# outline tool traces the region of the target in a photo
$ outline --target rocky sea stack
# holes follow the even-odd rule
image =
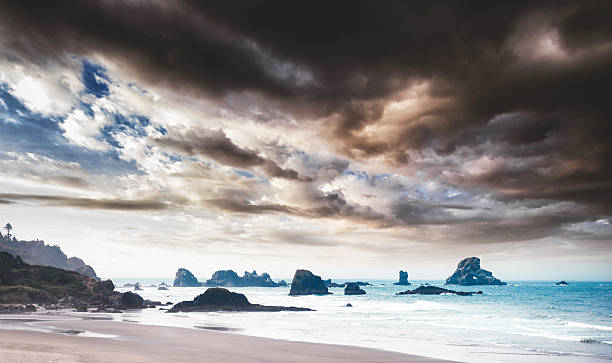
[[[221,270],[215,272],[210,279],[206,281],[205,286],[245,287],[281,287],[288,286],[284,280],[277,283],[272,280],[269,274],[265,273],[258,275],[256,271],[251,272],[245,271],[242,277],[238,276],[238,274],[232,270]]]
[[[490,271],[485,270],[480,268],[480,259],[477,257],[470,257],[460,261],[455,272],[446,280],[446,284],[452,284],[468,286],[479,285],[506,285],[506,283],[494,277]]]
[[[409,282],[408,281],[408,272],[404,271],[405,270],[400,270],[399,273],[399,281],[393,284],[396,285],[398,285],[407,286],[412,284]]]
[[[397,293],[400,295],[410,295],[414,294],[429,295],[439,295],[444,293],[451,294],[455,294],[461,296],[470,296],[476,294],[483,294],[483,291],[471,292],[455,291],[433,286],[421,286],[413,290],[409,290],[402,292]]]
[[[561,281],[555,284],[557,286],[568,286],[569,284],[565,281]]]
[[[193,274],[188,270],[184,268],[179,268],[175,275],[175,278],[173,284],[174,287],[198,287],[202,285]]]
[[[297,270],[292,281],[291,287],[289,295],[313,295],[311,294],[320,295],[329,294],[328,289],[323,282],[320,276],[314,275],[311,271],[301,269]]]
[[[362,295],[366,294],[366,291],[360,288],[358,284],[352,283],[347,283],[344,291],[344,295]]]
[[[208,288],[204,293],[199,295],[191,301],[185,301],[178,303],[169,310],[168,313],[197,311],[204,312],[218,311],[243,312],[265,311],[269,312],[290,311],[312,311],[312,309],[295,307],[271,306],[267,306],[256,304],[251,304],[248,300],[245,295],[229,291],[224,288],[215,287],[213,288]]]

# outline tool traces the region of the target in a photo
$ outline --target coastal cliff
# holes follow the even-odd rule
[[[0,252],[0,304],[27,304],[54,305],[60,307],[84,308],[85,312],[89,307],[101,309],[138,308],[143,308],[143,299],[138,295],[130,292],[122,293],[114,291],[114,284],[111,280],[99,281],[74,271],[70,271],[49,266],[31,265],[27,264],[18,256],[14,256],[5,252]]]
[[[93,268],[85,263],[82,259],[75,257],[68,258],[66,254],[57,246],[46,245],[42,240],[30,241],[19,240],[5,236],[0,236],[0,252],[6,252],[14,256],[18,256],[26,263],[33,265],[49,266],[67,270],[75,271],[83,275],[99,280]]]

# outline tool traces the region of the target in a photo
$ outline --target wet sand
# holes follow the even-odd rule
[[[0,362],[36,363],[47,362],[113,362],[301,362],[339,363],[344,362],[396,362],[437,363],[446,361],[379,350],[348,346],[296,342],[247,336],[213,329],[192,329],[145,325],[112,321],[88,320],[76,320],[72,321],[44,321],[40,325],[52,329],[54,333],[26,330],[10,330],[0,329]],[[109,337],[96,337],[80,336],[89,333],[105,335]]]

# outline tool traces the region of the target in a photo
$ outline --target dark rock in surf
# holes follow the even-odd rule
[[[345,288],[344,293],[344,295],[363,295],[367,292],[362,289],[360,289],[359,285],[358,285],[354,283],[348,283]]]
[[[439,295],[444,293],[451,294],[455,294],[461,296],[470,296],[476,294],[482,294],[482,291],[473,292],[455,291],[433,286],[421,286],[413,290],[408,290],[403,292],[399,292],[398,295],[410,295],[414,294],[429,295]]]
[[[216,287],[209,288],[202,294],[197,296],[191,301],[185,301],[178,303],[171,308],[167,313],[197,311],[204,312],[217,311],[240,312],[258,312],[301,311],[312,311],[312,309],[295,307],[273,306],[267,306],[256,304],[251,304],[248,300],[245,295],[232,292],[223,288]]]

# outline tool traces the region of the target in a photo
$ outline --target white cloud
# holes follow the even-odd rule
[[[93,104],[92,109],[94,113],[93,117],[88,116],[82,109],[75,109],[69,114],[59,126],[64,131],[63,136],[73,144],[95,150],[108,150],[110,145],[96,138],[103,127],[111,124],[112,122],[102,110],[97,106]]]

